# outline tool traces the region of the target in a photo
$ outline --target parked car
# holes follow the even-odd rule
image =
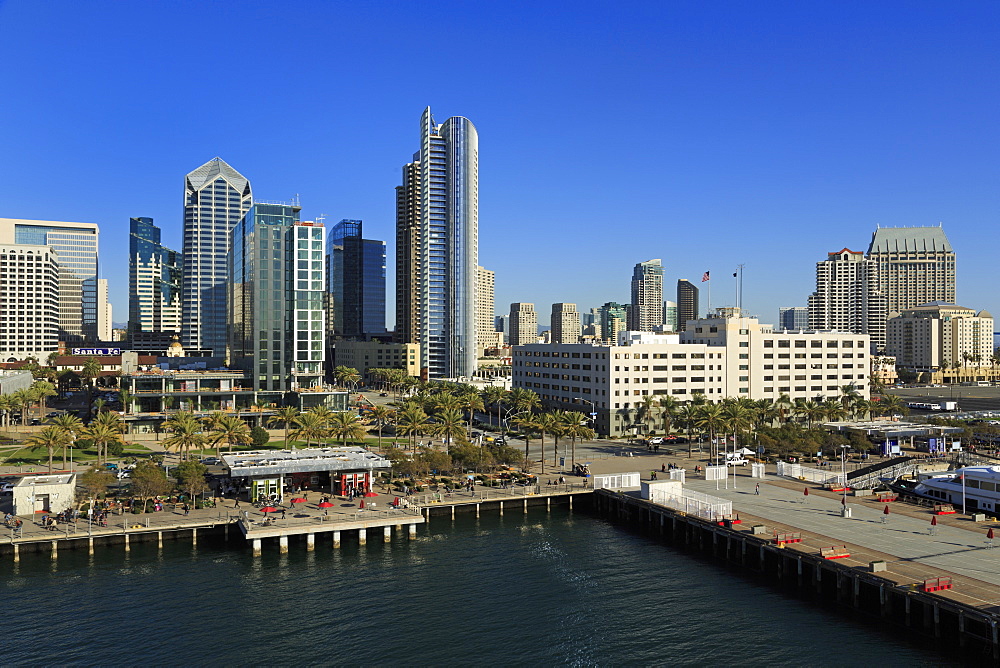
[[[219,458],[212,456],[200,459],[200,463],[209,466],[220,465],[222,462]]]
[[[0,495],[13,495],[13,484],[8,482],[3,482],[5,483],[0,483]]]

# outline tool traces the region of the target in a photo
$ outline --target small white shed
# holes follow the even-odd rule
[[[665,494],[669,496],[680,496],[683,491],[683,481],[673,479],[669,480],[641,481],[641,497],[644,499],[651,499],[657,496],[661,496]]]
[[[640,488],[640,472],[628,472],[624,473],[594,474],[593,477],[593,488],[595,490],[604,488],[616,490],[634,490]]]
[[[57,513],[72,507],[75,500],[76,474],[55,474],[51,475],[38,475],[22,477],[13,487],[13,511],[15,515],[24,517],[43,512]]]

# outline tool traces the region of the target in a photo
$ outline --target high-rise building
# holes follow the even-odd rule
[[[885,297],[879,290],[878,263],[864,257],[862,253],[845,249],[828,254],[827,260],[818,262],[816,272],[816,290],[808,299],[808,328],[818,330],[832,330],[869,335],[873,353],[884,348],[886,316]]]
[[[619,332],[627,330],[627,317],[629,309],[628,305],[624,305],[614,302],[608,302],[598,308],[599,316],[597,323],[597,336],[602,340],[613,344],[617,341]]]
[[[358,338],[385,333],[385,245],[383,241],[363,239],[363,221],[344,219],[333,227],[327,241],[329,275],[328,282],[330,295],[332,334],[338,337]]]
[[[937,301],[955,304],[956,296],[956,255],[941,227],[916,227],[884,228],[880,227],[874,233],[866,257],[877,266],[878,290],[885,298],[887,313],[896,313],[924,304]]]
[[[953,380],[986,380],[997,375],[993,371],[993,318],[990,313],[941,302],[934,302],[895,313],[888,321],[885,351],[887,355],[895,356],[897,368],[919,373],[927,372],[935,375],[918,379],[926,382],[941,382],[943,372],[951,376]]]
[[[538,327],[537,316],[533,303],[511,303],[510,312],[508,344],[512,346],[538,342]]]
[[[227,282],[227,254],[229,250],[230,233],[252,205],[252,193],[249,181],[221,159],[214,158],[185,176],[183,240],[182,339],[185,348],[211,349],[216,356],[224,356],[227,340]]]
[[[663,324],[663,269],[660,258],[635,264],[631,285],[631,307],[628,326],[630,330],[652,332]]]
[[[678,331],[686,331],[686,325],[688,321],[698,319],[699,317],[699,288],[686,279],[679,279],[677,283],[677,315]]]
[[[428,106],[421,116],[420,149],[403,169],[403,184],[397,188],[397,308],[396,341],[420,344],[422,375],[432,378],[470,376],[476,370],[476,270],[478,259],[478,134],[472,123],[464,117],[452,117],[439,125],[435,122]]]
[[[229,258],[229,311],[231,364],[247,373],[260,400],[280,402],[285,392],[306,388],[319,388],[323,383],[325,317],[323,306],[325,290],[324,269],[325,229],[323,224],[299,221],[299,206],[255,203],[232,230]]]
[[[109,288],[108,279],[97,279],[97,318],[95,336],[96,340],[101,341],[109,341],[113,340],[112,333],[113,327],[112,310],[112,306],[109,299]]]
[[[476,325],[477,337],[477,356],[481,356],[486,348],[495,346],[503,339],[498,339],[494,320],[495,300],[494,294],[495,288],[495,273],[480,266],[477,269],[476,307],[477,313]]]
[[[581,333],[580,315],[577,311],[576,304],[568,303],[556,303],[552,305],[551,316],[551,343],[576,343],[580,341]]]
[[[677,319],[678,313],[677,303],[673,301],[664,301],[663,311],[664,325],[668,331],[674,332],[678,331]]]
[[[0,244],[19,244],[48,246],[56,251],[59,261],[61,275],[59,282],[59,339],[69,343],[79,343],[85,340],[97,340],[97,292],[99,227],[93,223],[26,220],[0,218]]]
[[[778,324],[778,328],[782,330],[804,330],[809,328],[809,309],[806,307],[779,307]]]
[[[180,253],[161,245],[161,229],[154,224],[151,217],[130,218],[129,271],[129,316],[128,328],[130,335],[142,332],[170,332],[179,334],[181,330],[181,279],[182,269]]]
[[[12,244],[0,243],[0,362],[22,361],[31,356],[44,364],[49,354],[58,350],[60,331],[60,271],[58,261],[58,252],[46,245]]]

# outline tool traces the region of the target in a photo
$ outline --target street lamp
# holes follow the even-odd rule
[[[846,503],[847,489],[846,466],[846,453],[850,448],[850,446],[844,445],[839,446],[841,451],[842,473],[842,477],[841,484],[843,496],[842,497],[842,509],[841,514],[843,518],[851,518],[851,512]]]

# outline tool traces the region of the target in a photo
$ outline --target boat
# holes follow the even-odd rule
[[[967,511],[983,511],[991,513],[1000,513],[1000,466],[968,466],[941,474],[931,476],[922,480],[913,488],[911,493],[941,503],[952,504],[959,508],[963,505]]]

